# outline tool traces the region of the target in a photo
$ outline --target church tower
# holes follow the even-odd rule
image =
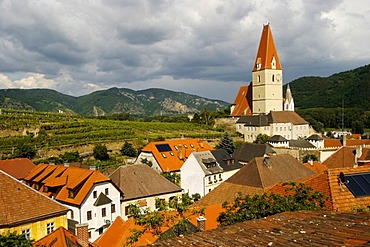
[[[263,114],[267,114],[271,111],[283,111],[283,100],[282,87],[283,83],[282,76],[282,69],[272,34],[269,24],[266,24],[263,28],[259,46],[252,73],[252,111],[253,115]]]

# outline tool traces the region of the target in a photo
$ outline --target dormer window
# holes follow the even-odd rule
[[[68,198],[74,198],[75,196],[75,194],[73,190],[69,190],[68,193]]]

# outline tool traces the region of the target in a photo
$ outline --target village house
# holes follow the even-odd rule
[[[221,150],[217,150],[198,152],[193,152],[185,162],[180,170],[181,176],[181,186],[185,191],[185,193],[192,195],[198,193],[202,197],[204,196],[230,177],[236,173],[236,172],[243,166],[224,150],[220,149]]]
[[[77,224],[88,224],[88,233],[90,241],[94,241],[97,237],[101,235],[116,217],[121,215],[120,206],[120,200],[123,194],[112,182],[110,179],[98,171],[78,168],[43,164],[39,164],[24,180],[27,185],[37,190],[47,196],[64,205],[70,209],[68,215],[69,225],[68,229],[74,231]]]
[[[68,227],[67,216],[68,208],[37,191],[27,186],[13,177],[0,170],[0,196],[1,200],[0,207],[0,234],[5,234],[9,231],[11,232],[15,231],[18,234],[23,234],[28,239],[38,240],[50,233],[55,229],[59,227]]]
[[[124,194],[120,204],[123,220],[127,220],[129,216],[129,204],[136,204],[143,209],[148,209],[152,211],[156,209],[155,203],[156,199],[163,200],[167,202],[182,195],[182,188],[168,180],[145,164],[135,164],[133,165],[121,166],[114,171],[110,176],[112,181]]]
[[[179,173],[181,167],[190,154],[195,151],[197,152],[209,150],[214,150],[208,143],[196,138],[194,139],[189,139],[169,140],[156,142],[152,142],[145,146],[141,151],[139,155],[136,163],[140,164],[145,163],[150,163],[153,169],[159,172],[168,172]]]
[[[267,144],[246,143],[245,143],[241,145],[241,146],[234,150],[233,154],[233,158],[242,164],[246,164],[254,158],[257,157],[264,157],[268,155],[273,155],[277,153],[273,150],[271,145]]]
[[[305,166],[292,156],[288,154],[278,154],[262,157],[257,157],[253,159],[247,164],[242,167],[237,173],[225,181],[212,191],[195,203],[196,206],[205,206],[217,204],[221,204],[226,201],[230,202],[234,200],[237,195],[247,195],[262,194],[268,191],[271,187],[280,182],[288,182],[313,176],[316,174],[313,171]]]

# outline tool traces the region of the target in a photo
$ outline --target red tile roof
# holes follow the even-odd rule
[[[118,216],[113,223],[94,243],[96,245],[100,247],[106,247],[104,246],[115,247],[120,247],[124,246],[127,242],[127,238],[132,235],[132,229],[142,230],[142,227],[135,225],[134,221],[132,217],[125,221],[119,216]],[[141,246],[145,245],[150,244],[157,240],[158,236],[154,235],[150,232],[146,232],[139,238],[138,242],[134,243],[132,246]],[[163,227],[162,232],[166,231],[169,227]]]
[[[261,37],[253,69],[253,71],[257,71],[257,63],[259,62],[261,65],[260,70],[268,69],[272,69],[272,67],[271,63],[274,56],[276,63],[276,69],[281,70],[282,70],[282,66],[281,66],[279,58],[275,45],[271,29],[269,24],[268,24],[263,27],[263,28]]]
[[[343,183],[341,186],[338,179],[341,171],[345,175],[363,173],[370,173],[370,166],[360,166],[355,168],[351,167],[340,168],[330,169],[328,178],[329,180],[331,196],[333,201],[333,209],[336,211],[352,211],[358,208],[366,209],[370,204],[370,196],[367,196],[356,198]]]
[[[214,148],[210,146],[207,142],[202,141],[198,138],[194,139],[169,140],[157,142],[151,142],[140,151],[145,152],[152,153],[161,168],[163,172],[174,171],[179,171],[181,167],[185,161],[190,155],[194,151],[200,152],[202,151],[213,150]],[[167,151],[161,152],[157,149],[156,145],[163,145],[166,144],[170,145],[171,151]]]
[[[27,176],[31,170],[35,168],[37,166],[36,165],[32,163],[32,161],[27,158],[15,158],[17,159],[1,160],[0,161],[0,170],[1,170],[15,178],[19,180],[20,180]]]
[[[323,165],[330,169],[334,168],[347,167],[353,167],[356,162],[355,153],[357,148],[353,147],[342,147],[339,149],[325,160],[323,163]],[[357,159],[357,163],[360,164],[365,164],[369,163],[369,161],[365,159],[369,153],[370,148],[362,148],[362,155],[358,158]]]
[[[78,239],[74,234],[67,230],[63,227],[60,227],[55,230],[49,234],[37,241],[33,243],[33,246],[43,246],[62,247],[82,247],[82,245],[80,244]],[[93,246],[95,245],[89,244],[89,246]]]
[[[117,217],[113,224],[93,243],[100,247],[110,246],[111,247],[121,247],[127,242],[127,238],[132,235],[131,229],[142,229],[142,227],[134,224],[133,218],[129,218],[126,222],[121,217]],[[217,217],[218,217],[220,213],[224,211],[221,204],[216,205],[212,205],[205,208],[204,217],[206,218],[205,229],[210,230],[214,229],[218,227]],[[154,235],[150,232],[146,232],[139,239],[133,246],[140,246],[150,244],[154,242],[158,239],[158,236]],[[197,227],[197,219],[198,215],[189,216],[189,221]],[[160,231],[164,232],[170,228],[167,227],[162,227]]]
[[[233,111],[230,114],[231,117],[239,117],[245,115],[252,115],[252,87],[253,86],[249,85],[240,87],[239,91],[233,103],[234,107]]]
[[[319,162],[315,161],[313,161],[311,165],[311,163],[305,163],[304,166],[305,166],[313,171],[317,174],[319,174],[323,173],[323,172],[328,170],[328,168],[326,166]]]
[[[94,184],[111,181],[110,179],[98,171],[79,168],[58,166],[45,164],[39,164],[24,180],[34,188],[36,188],[36,184],[39,184],[40,186],[38,190],[44,194],[48,196],[54,196],[55,200],[65,203],[70,204],[77,205],[81,205],[84,200],[92,188]],[[57,194],[53,194],[50,192],[44,192],[44,186],[53,187],[61,187]],[[75,197],[70,199],[69,195],[69,190],[75,190]]]
[[[218,228],[214,230],[201,232],[154,243],[152,246],[222,246],[226,247],[243,246],[345,246],[367,246],[370,241],[369,227],[370,221],[370,213],[337,213],[325,211],[300,211],[298,212],[285,212],[257,220],[245,221],[245,222]]]
[[[9,227],[17,225],[49,218],[63,215],[67,213],[68,209],[62,205],[54,201],[29,187],[12,177],[1,171],[0,172],[0,228]]]

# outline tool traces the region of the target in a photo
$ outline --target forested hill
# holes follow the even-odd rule
[[[162,89],[149,89],[136,91],[124,88],[112,88],[107,90],[97,91],[90,94],[78,97],[69,96],[50,89],[4,89],[0,90],[0,108],[6,108],[18,110],[32,110],[44,112],[56,112],[60,111],[69,112],[85,116],[97,116],[123,113],[127,114],[147,116],[158,115],[186,114],[199,112],[206,108],[210,111],[224,110],[229,107],[229,103],[219,100],[214,100],[201,97],[194,95]]]
[[[328,77],[302,77],[289,83],[292,92],[296,107],[301,108],[314,108],[318,107],[329,108],[333,108],[342,107],[343,102],[345,108],[361,108],[366,110],[370,110],[370,65],[366,65],[349,71],[334,74]],[[284,88],[284,94],[286,90],[286,85]]]

